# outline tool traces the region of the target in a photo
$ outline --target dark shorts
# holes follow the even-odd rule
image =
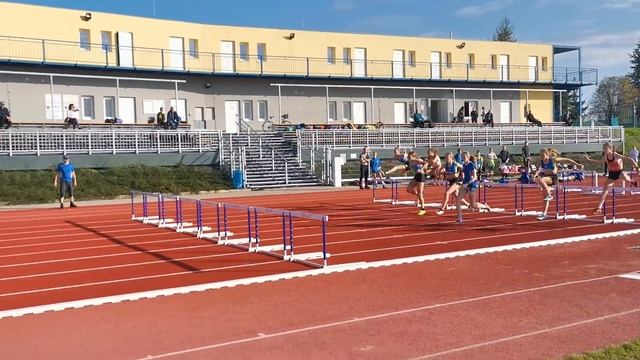
[[[623,171],[609,171],[608,175],[608,179],[615,181],[619,179]]]
[[[61,198],[69,196],[70,197],[74,197],[75,191],[75,189],[72,182],[61,181],[59,185],[59,193]]]
[[[448,175],[447,180],[449,184],[449,186],[457,185],[461,185],[462,184],[462,180],[461,177],[450,177],[450,175]]]
[[[415,181],[417,183],[424,183],[426,178],[426,175],[422,172],[417,172],[414,176],[413,181]]]

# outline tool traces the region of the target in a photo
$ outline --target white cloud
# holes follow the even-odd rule
[[[333,9],[337,11],[348,11],[355,10],[356,6],[354,2],[350,0],[334,0],[333,5]]]
[[[640,7],[640,0],[606,0],[603,5],[604,8],[617,9],[636,9]]]
[[[466,6],[457,10],[454,14],[459,17],[475,17],[498,11],[506,7],[512,3],[512,0],[493,0],[477,5],[472,5]]]
[[[632,30],[634,31],[610,33],[594,33],[578,39],[577,44],[582,46],[584,63],[588,66],[592,66],[612,68],[620,68],[622,74],[627,72],[629,65],[629,54],[633,49],[640,38],[640,30]]]

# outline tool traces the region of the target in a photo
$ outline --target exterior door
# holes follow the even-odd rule
[[[235,68],[234,53],[235,55],[234,46],[234,42],[230,41],[220,41],[220,70],[223,72],[234,72]]]
[[[499,66],[500,64],[500,80],[503,81],[509,81],[509,56],[507,55],[500,55]]]
[[[225,131],[235,133],[233,132],[238,132],[238,123],[240,115],[240,101],[225,101]]]
[[[366,106],[365,102],[353,102],[353,108],[352,115],[354,124],[365,124],[366,120]]]
[[[537,76],[538,62],[538,58],[535,56],[530,56],[528,62],[528,80],[532,82],[536,82],[538,80]]]
[[[512,109],[511,102],[505,101],[507,102],[500,102],[500,123],[511,123],[512,121]]]
[[[366,77],[366,48],[354,48],[354,55],[352,63],[353,69],[353,77]]]
[[[133,37],[132,33],[128,32],[117,32],[118,48],[118,66],[123,67],[134,67],[133,56]]]
[[[119,97],[118,109],[119,109],[118,117],[122,119],[124,124],[135,124],[136,120],[135,99],[131,97]]]
[[[169,47],[170,57],[169,59],[170,69],[177,70],[184,70],[184,41],[182,37],[170,37],[169,42]]]
[[[402,124],[406,123],[407,118],[406,109],[406,103],[402,102],[398,102],[394,103],[394,123],[397,124]]]
[[[441,53],[439,52],[431,52],[431,79],[440,79],[441,77]]]
[[[393,56],[392,77],[395,79],[400,79],[404,78],[404,50],[394,50],[393,52]]]

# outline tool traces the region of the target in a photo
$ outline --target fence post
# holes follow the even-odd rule
[[[164,70],[165,68],[164,50],[165,49],[161,49],[161,69]]]
[[[62,134],[63,138],[63,155],[65,155],[67,154],[66,137],[66,130],[63,130]],[[11,147],[11,141],[10,143],[10,149]],[[10,142],[11,140],[11,135],[10,137]],[[10,151],[10,156],[11,154],[11,149]]]
[[[181,135],[180,130],[177,131],[178,141],[178,153],[182,153],[182,139]]]
[[[275,156],[274,149],[271,150],[272,166],[272,171],[275,171]]]
[[[138,154],[139,154],[139,132],[137,131],[135,131],[135,153]],[[92,133],[88,134],[91,135],[91,134]]]
[[[160,136],[160,131],[158,130],[156,130],[157,149],[157,153],[159,154],[161,153]]]
[[[285,159],[285,184],[287,185],[289,184],[288,171],[288,164]]]
[[[310,61],[308,57],[306,59],[306,76],[308,77],[310,74]]]
[[[41,41],[42,51],[42,63],[44,64],[46,61],[46,43],[44,39]],[[52,107],[53,105],[53,98],[52,100]]]

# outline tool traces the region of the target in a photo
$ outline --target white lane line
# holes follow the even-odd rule
[[[440,304],[435,304],[389,312],[338,321],[306,327],[282,331],[261,336],[256,336],[191,348],[161,354],[153,355],[138,359],[156,359],[172,357],[184,355],[191,353],[220,348],[235,345],[248,343],[262,340],[318,330],[331,328],[350,324],[403,315],[434,309],[481,301],[522,294],[574,285],[582,284],[599,281],[616,277],[618,275],[611,275],[601,277],[572,281],[530,288],[511,291],[477,297],[464,299]],[[629,313],[640,311],[640,308],[629,311]]]
[[[630,273],[621,275],[618,277],[629,279],[636,280],[640,280],[640,272],[633,272],[635,273]]]
[[[626,311],[614,313],[602,316],[556,326],[511,336],[484,342],[457,348],[413,358],[412,360],[425,359],[429,359],[460,352],[466,351],[497,344],[521,339],[524,338],[547,333],[571,328],[592,323],[629,315],[640,312],[640,308],[635,308]]]
[[[593,240],[611,237],[629,235],[629,230],[611,233],[591,235],[529,243],[493,247],[405,258],[371,262],[362,262],[340,265],[329,266],[325,268],[288,272],[279,274],[195,285],[150,291],[74,301],[4,311],[0,311],[0,319],[4,317],[13,317],[40,313],[48,311],[58,311],[73,308],[98,305],[123,301],[134,300],[179,294],[245,285],[325,274],[398,265],[437,260],[452,259],[457,257],[477,255],[510,250],[523,249],[574,242]],[[107,283],[132,281],[158,277],[186,275],[190,273],[182,272],[180,273],[168,274],[87,284],[81,284],[64,287],[41,289],[1,295],[0,297],[28,293],[44,293],[52,291],[96,285]],[[258,265],[280,263],[280,261],[274,261],[240,266],[233,266],[232,268],[250,267]],[[617,276],[613,275],[604,278]]]

